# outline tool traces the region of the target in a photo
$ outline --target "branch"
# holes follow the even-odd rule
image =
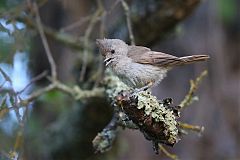
[[[59,32],[53,29],[42,24],[42,28],[45,34],[50,37],[61,43],[74,49],[82,50],[84,47],[78,37],[73,36],[69,34],[61,32]],[[34,21],[34,20],[27,16],[23,16],[21,17],[17,17],[16,20],[25,24],[30,28],[38,28]]]
[[[28,84],[21,90],[17,92],[17,94],[21,94],[23,92],[30,86],[35,82],[38,81],[47,75],[47,71],[45,71],[35,77],[31,79],[32,80],[28,83],[30,84]]]
[[[55,84],[51,84],[47,86],[38,90],[34,91],[33,93],[28,96],[29,97],[21,101],[21,105],[26,106],[31,102],[39,97],[44,94],[54,89],[55,89],[56,85],[55,87]]]
[[[72,30],[79,27],[90,20],[92,16],[88,15],[89,16],[84,17],[77,21],[67,26],[61,28],[60,31],[60,32],[64,32]]]
[[[5,80],[6,81],[10,83],[11,85],[12,83],[12,81],[8,75],[3,71],[1,67],[0,68],[0,72]],[[5,82],[2,82],[4,83],[0,86],[4,85]]]
[[[77,86],[72,87],[74,88],[69,87],[66,85],[62,83],[58,82],[57,84],[56,82],[56,89],[57,89],[72,96],[75,100],[81,100],[94,97],[104,97],[104,88],[99,88],[97,87],[93,89],[89,90],[83,90]]]
[[[165,150],[165,147],[161,145],[159,145],[159,149],[169,158],[173,160],[179,160],[178,156],[174,154],[170,153],[169,152],[166,148]]]
[[[45,49],[46,54],[51,67],[51,73],[53,80],[57,80],[57,71],[55,62],[52,56],[52,54],[50,50],[50,48],[48,44],[47,39],[44,32],[42,25],[41,19],[39,13],[37,4],[34,1],[33,6],[33,8],[36,15],[36,19],[37,27],[38,30],[43,43],[43,45]]]
[[[182,109],[188,106],[193,102],[194,98],[194,96],[193,96],[196,91],[198,88],[202,80],[206,75],[207,77],[208,72],[209,71],[205,70],[194,80],[190,80],[190,88],[188,93],[182,101],[179,106],[180,106],[181,110]]]
[[[188,123],[179,122],[179,127],[185,130],[189,130],[197,132],[201,134],[202,132],[203,134],[204,128],[203,126],[194,125],[186,124]]]
[[[117,117],[114,113],[114,115],[112,119],[106,127],[99,133],[97,135],[93,140],[92,143],[95,150],[95,153],[102,153],[107,151],[110,150],[115,139],[117,134],[117,128],[118,126],[116,122],[117,122]]]
[[[107,151],[111,149],[113,143],[116,138],[118,131],[119,126],[123,128],[138,129],[139,129],[132,121],[128,119],[127,115],[117,109],[115,109],[114,112],[113,117],[107,126],[99,133],[97,135],[92,141],[94,149],[95,149],[95,153],[102,153]]]
[[[83,90],[76,86],[72,88],[58,81],[54,81],[54,82],[47,86],[38,90],[33,92],[33,93],[29,95],[29,97],[21,101],[21,104],[24,106],[28,105],[28,104],[42,95],[46,93],[55,89],[57,89],[69,95],[75,99],[76,100],[80,100],[88,98],[97,97],[103,97],[104,95],[104,89],[102,88],[95,88],[91,90]]]
[[[126,4],[125,0],[121,0],[121,3],[123,8],[125,12],[127,22],[127,26],[129,34],[129,38],[130,38],[131,45],[135,45],[135,40],[133,34],[131,21],[129,7],[127,3]]]
[[[101,3],[100,0],[98,0],[98,8],[94,14],[92,16],[89,24],[86,31],[85,30],[85,34],[83,38],[83,43],[86,48],[83,51],[83,59],[82,68],[80,74],[80,81],[83,81],[87,66],[88,52],[87,48],[89,48],[89,38],[92,32],[93,28],[100,19],[98,18],[101,17],[103,14],[103,8]]]
[[[154,145],[159,143],[168,145],[172,146],[179,140],[178,133],[176,117],[171,107],[166,103],[160,103],[155,96],[152,96],[150,92],[146,91],[141,92],[133,94],[129,87],[127,86],[116,77],[111,72],[107,71],[105,77],[104,82],[106,86],[105,92],[107,97],[108,97],[111,104],[115,109],[115,114],[118,114],[122,112],[126,115],[127,122],[124,117],[119,119],[119,122],[114,122],[124,128],[138,129],[142,132],[146,139],[152,141]],[[132,121],[133,122],[128,123],[128,121]]]

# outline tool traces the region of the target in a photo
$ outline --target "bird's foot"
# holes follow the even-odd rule
[[[140,88],[135,88],[132,93],[132,94],[130,95],[135,96],[139,93],[147,90],[153,86],[153,82],[149,82],[148,84]]]

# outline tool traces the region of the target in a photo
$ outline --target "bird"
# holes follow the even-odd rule
[[[109,39],[103,38],[105,39],[96,39],[96,44],[99,48],[100,52],[104,58],[104,62],[106,67],[110,68],[117,77],[128,86],[131,88],[148,88],[156,85],[160,83],[166,76],[168,71],[177,66],[179,66],[207,60],[210,57],[207,55],[193,55],[181,57],[177,57],[173,55],[155,51],[153,51],[149,48],[141,46],[131,45],[126,44],[125,42],[119,39]]]

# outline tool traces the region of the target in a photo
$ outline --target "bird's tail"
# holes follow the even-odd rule
[[[176,65],[182,65],[194,63],[200,61],[204,61],[210,58],[208,55],[193,55],[189,56],[181,57],[178,59],[180,60],[178,64]]]

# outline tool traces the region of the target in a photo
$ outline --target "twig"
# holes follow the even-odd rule
[[[12,89],[12,81],[8,75],[0,68],[0,73],[3,75],[4,79],[10,83],[11,87],[9,90],[10,91],[10,95],[14,96],[13,97],[13,99],[14,103],[12,104],[16,115],[17,119],[20,125],[21,123],[21,117],[19,112],[17,103],[18,99],[18,98],[14,89],[13,87]]]
[[[113,5],[112,5],[107,13],[107,14],[111,14],[111,13],[116,6],[118,5],[121,0],[116,0]]]
[[[13,101],[13,105],[12,103],[16,116],[19,123],[20,127],[23,127],[22,120],[22,118],[19,111],[19,105],[18,100],[19,102],[18,96],[17,96],[15,91],[13,91],[13,95],[12,96],[14,100]]]
[[[74,30],[72,29],[79,27],[88,21],[93,17],[93,15],[89,15],[85,17],[84,17],[69,25],[65,27],[62,27],[60,30],[61,32],[65,32],[70,30]],[[104,19],[106,14],[110,14],[114,8],[118,5],[121,0],[116,0],[109,10],[106,12],[105,10],[103,11],[107,13],[105,13],[101,16],[97,17],[101,19],[102,19],[103,17]],[[102,24],[101,27],[102,29]],[[101,31],[100,33],[102,33]],[[101,35],[100,37],[102,37]]]
[[[29,110],[29,105],[26,105],[25,108],[24,114],[23,115],[22,120],[23,128],[25,124],[28,120]]]
[[[33,93],[29,95],[29,97],[21,101],[21,105],[25,106],[27,105],[34,100],[40,96],[46,93],[55,89],[57,89],[71,96],[76,100],[77,100],[94,97],[103,97],[104,95],[104,88],[95,88],[91,90],[83,90],[76,86],[72,88],[60,82],[56,81],[54,81],[54,82],[47,86],[38,90],[33,92]]]
[[[179,160],[178,156],[167,151],[168,150],[164,148],[166,147],[164,147],[160,144],[159,143],[159,148],[162,152],[163,153],[169,158],[173,160]]]
[[[7,81],[5,79],[4,81],[0,86],[0,92],[2,87],[3,89],[3,87]]]
[[[121,3],[123,8],[125,12],[127,22],[127,26],[129,34],[130,42],[131,40],[131,45],[135,45],[135,42],[133,33],[131,21],[130,16],[129,6],[128,5],[125,1],[126,0],[121,0]]]
[[[84,99],[87,98],[96,97],[100,97],[104,96],[104,88],[95,88],[91,90],[83,90],[77,86],[75,86],[72,88],[69,87],[61,83],[56,83],[56,89],[58,89],[70,95],[76,100]]]
[[[23,92],[31,85],[35,82],[41,79],[47,75],[47,71],[45,71],[43,72],[32,79],[31,80],[23,89],[17,92],[17,94],[21,94]]]
[[[202,126],[194,125],[186,124],[188,123],[179,122],[179,127],[183,129],[191,130],[196,132],[201,133],[204,131],[204,127]]]
[[[0,67],[0,72],[3,76],[5,80],[12,84],[12,81],[9,76],[4,72],[6,71],[3,71]]]
[[[99,133],[97,135],[93,140],[92,143],[95,150],[95,153],[102,153],[107,151],[111,149],[112,145],[112,144],[116,138],[117,132],[118,134],[117,130],[118,126],[116,122],[117,122],[117,116],[114,114],[112,119],[104,129]]]
[[[182,108],[180,109],[182,109],[188,106],[192,103],[194,93],[195,93],[199,86],[202,80],[208,73],[207,69],[206,71],[205,69],[195,80],[190,80],[190,88],[188,93],[182,101],[179,106]]]
[[[33,6],[34,10],[36,14],[36,18],[37,28],[39,32],[41,38],[46,52],[47,57],[51,67],[51,74],[53,79],[56,80],[57,80],[57,74],[56,65],[49,47],[46,36],[43,29],[41,19],[39,13],[37,4],[34,1]]]
[[[23,131],[21,130],[19,131],[17,132],[19,133],[17,133],[15,142],[14,147],[14,151],[16,151],[20,149],[23,143]]]
[[[5,94],[1,99],[0,104],[0,108],[4,105],[6,104],[7,94]],[[1,116],[0,115],[0,117],[1,117]]]
[[[50,91],[54,89],[55,89],[55,84],[51,84],[47,86],[38,90],[33,92],[33,93],[29,95],[29,97],[21,101],[21,104],[24,106],[28,105],[28,104],[37,98],[45,93]]]
[[[53,29],[42,24],[42,27],[46,35],[54,39],[59,42],[63,43],[65,45],[70,47],[74,49],[78,49],[82,50],[84,47],[79,39],[79,38],[76,37],[69,34],[63,33],[64,32],[59,32]],[[37,26],[30,17],[24,16],[26,17],[21,17],[15,18],[19,21],[27,25],[28,27],[37,28]]]
[[[95,12],[91,18],[91,20],[88,26],[84,36],[83,41],[85,47],[83,51],[83,59],[82,68],[80,74],[80,79],[79,79],[81,83],[83,81],[87,66],[88,52],[88,50],[85,48],[90,48],[89,47],[89,38],[91,33],[93,29],[93,28],[99,19],[99,18],[102,14],[103,13],[103,9],[101,3],[101,2],[102,1],[98,0],[98,8],[96,12]]]
[[[100,20],[99,34],[100,39],[101,38],[104,38],[105,36],[105,31],[106,33],[105,28],[105,24],[106,12],[104,9],[103,15]]]
[[[63,27],[59,30],[62,32],[64,32],[69,31],[81,26],[82,25],[91,19],[91,16],[89,15],[85,17],[84,17],[73,23],[65,27]]]

